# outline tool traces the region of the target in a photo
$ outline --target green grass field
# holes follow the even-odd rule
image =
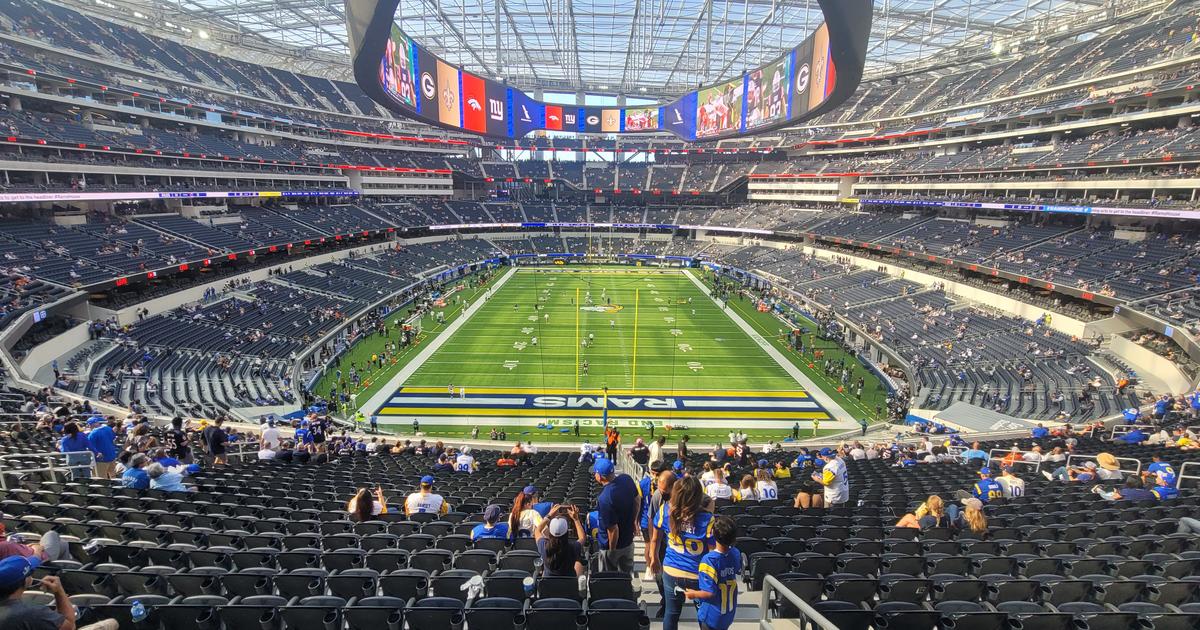
[[[801,387],[681,271],[636,270],[629,267],[579,267],[522,268],[404,382],[405,391],[419,388],[446,399],[446,386],[466,387],[471,397],[498,391],[597,394],[606,386],[612,394],[663,394],[686,391],[757,392],[794,392]],[[872,418],[874,404],[883,397],[871,375],[862,401],[837,391],[838,383],[808,366],[812,359],[787,350],[777,331],[785,325],[772,314],[757,312],[750,301],[733,300],[728,305],[841,406],[857,418]],[[466,437],[476,422],[483,437],[491,427],[503,428],[510,436],[543,441],[579,441],[575,436],[533,428],[539,418],[506,419],[477,417],[465,424],[460,413],[451,424],[423,417],[420,430],[426,435],[449,438]],[[462,313],[462,301],[451,301],[445,309],[445,325],[426,317],[420,341],[382,369],[367,373],[357,393],[360,406],[386,386],[391,378]],[[783,439],[791,430],[753,428],[753,422],[729,420],[720,426],[690,427],[684,431],[700,442],[721,441],[734,425],[756,440]],[[341,363],[362,365],[386,340],[376,335],[358,342]],[[471,277],[458,295],[472,303],[507,270],[501,268],[484,287]],[[584,422],[580,437],[595,439],[602,433],[596,422]],[[623,429],[628,438],[650,435],[639,423]],[[317,392],[327,392],[334,378],[328,373],[317,386]],[[548,410],[539,415],[564,427],[564,420]],[[411,433],[407,423],[387,428],[398,433]],[[803,423],[803,437],[813,435],[809,423]],[[836,361],[840,353],[828,347],[824,351]],[[691,270],[696,277],[711,281],[703,271]],[[855,380],[864,371],[855,363]]]

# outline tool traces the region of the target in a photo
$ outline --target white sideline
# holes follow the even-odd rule
[[[727,308],[723,311],[732,321],[792,377],[806,389],[807,393],[820,403],[835,420],[831,423],[822,423],[823,428],[851,429],[859,427],[857,420],[822,390],[807,376],[770,343],[759,334],[732,309]],[[708,287],[693,276],[690,270],[684,270],[684,275],[706,295],[715,301]]]
[[[396,392],[405,381],[421,368],[425,361],[434,353],[487,302],[486,298],[495,294],[517,272],[517,268],[511,268],[496,281],[483,296],[478,296],[466,310],[423,348],[365,404],[360,406],[359,410],[369,417],[384,405]]]

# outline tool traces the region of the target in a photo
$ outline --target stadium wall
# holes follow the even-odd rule
[[[1110,339],[1110,348],[1112,352],[1128,363],[1140,374],[1152,375],[1163,383],[1169,392],[1188,392],[1192,386],[1192,380],[1183,373],[1174,362],[1120,335],[1113,335]]]

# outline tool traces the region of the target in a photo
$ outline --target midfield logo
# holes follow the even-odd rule
[[[603,397],[593,396],[540,396],[533,398],[532,406],[542,408],[603,408],[604,401]],[[608,399],[610,408],[625,409],[647,408],[652,409],[679,409],[676,400],[668,398],[632,397],[618,397],[610,396]]]

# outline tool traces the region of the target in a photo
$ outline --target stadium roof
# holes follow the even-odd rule
[[[816,0],[442,0],[401,0],[396,21],[414,38],[450,61],[521,86],[572,91],[621,92],[630,95],[667,96],[731,76],[770,60],[800,42],[822,21]],[[912,61],[938,58],[947,49],[971,45],[989,48],[1002,41],[1051,32],[1053,26],[1080,22],[1115,7],[1117,0],[877,0],[867,66],[868,75],[886,73]],[[141,6],[146,13],[237,36],[239,42],[274,43],[286,57],[333,64],[333,72],[347,54],[343,0],[106,0],[127,7]]]

